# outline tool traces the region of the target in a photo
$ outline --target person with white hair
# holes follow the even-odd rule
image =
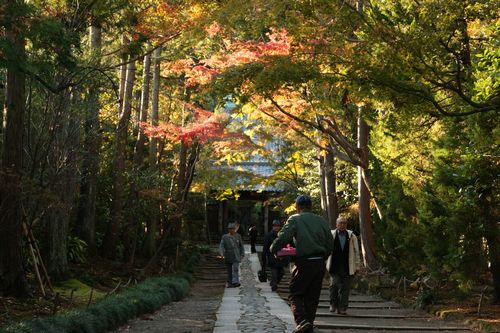
[[[327,269],[331,276],[329,289],[330,293],[330,312],[336,312],[342,315],[346,315],[348,306],[351,282],[352,278],[360,266],[360,257],[358,240],[353,231],[347,229],[347,220],[344,216],[340,216],[336,221],[336,229],[331,231],[333,238],[333,250],[327,261]]]

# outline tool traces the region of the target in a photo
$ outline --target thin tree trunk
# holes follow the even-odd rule
[[[362,248],[363,257],[365,266],[372,270],[376,270],[380,267],[376,256],[375,243],[370,208],[370,193],[367,188],[363,178],[363,168],[358,165],[358,173],[359,219]],[[362,118],[360,113],[358,117],[358,146],[360,153],[361,160],[364,162],[364,165],[368,166],[368,147],[369,131],[368,126]]]
[[[500,228],[493,215],[491,215],[490,221],[487,225],[485,236],[488,246],[489,257],[490,265],[490,271],[492,275],[494,290],[494,302],[500,303]]]
[[[25,108],[25,76],[17,65],[25,62],[25,41],[17,32],[22,25],[18,17],[12,18],[13,22],[12,26],[4,30],[5,38],[13,45],[12,51],[17,63],[12,62],[8,68],[7,75],[6,103],[4,113],[4,131],[3,150],[0,173],[0,291],[3,296],[9,296],[24,297],[30,295],[24,272],[21,245],[22,227],[21,184],[23,153],[23,119]],[[19,6],[24,5],[24,1],[18,0],[6,0],[6,6]]]
[[[326,191],[325,178],[324,157],[323,155],[319,154],[318,163],[319,172],[320,180],[320,199],[322,214],[324,218],[328,221],[329,219],[328,215],[327,202]]]
[[[127,66],[126,61],[128,58],[128,52],[126,52],[126,48],[128,47],[129,41],[125,34],[122,34],[121,42],[121,46],[123,50],[121,58],[120,74],[119,97],[119,112],[122,112],[125,95],[126,84],[127,78]]]
[[[132,107],[132,94],[135,77],[135,62],[131,61],[127,67],[127,77],[124,98],[123,109],[120,115],[116,131],[115,140],[115,149],[113,161],[113,185],[111,215],[111,221],[109,222],[105,237],[103,250],[105,256],[111,259],[116,258],[117,243],[119,230],[123,223],[123,216],[125,185],[125,166],[128,126],[130,119]]]
[[[153,80],[151,110],[150,125],[154,126],[158,126],[159,116],[158,110],[159,106],[159,99],[160,77],[160,66],[161,62],[160,58],[161,52],[161,47],[158,47],[154,52]],[[158,138],[150,138],[150,166],[155,167],[157,163],[158,145]]]
[[[151,102],[151,111],[150,124],[157,127],[159,118],[158,112],[159,100],[160,74],[160,63],[161,49],[159,46],[154,52],[153,80]],[[151,256],[155,253],[156,245],[156,239],[158,230],[160,211],[159,203],[154,201],[151,216],[147,221],[147,230],[144,248],[144,255]],[[152,171],[157,171],[158,151],[158,139],[154,138],[150,138],[149,143],[149,165]]]
[[[178,167],[177,165],[178,172],[176,182],[177,191],[175,196],[174,196],[177,207],[175,210],[175,217],[168,222],[172,223],[176,223],[173,229],[173,237],[179,237],[181,233],[181,228],[183,221],[183,213],[179,206],[183,204],[182,199],[183,201],[185,190],[187,180],[187,155],[189,146],[186,143],[182,142],[180,144]]]
[[[78,236],[87,242],[87,248],[90,253],[94,253],[96,249],[95,236],[95,224],[96,202],[99,161],[99,152],[101,141],[99,114],[100,107],[99,100],[100,90],[97,83],[91,82],[91,86],[88,90],[88,107],[85,120],[84,133],[85,137],[83,146],[84,148],[82,167],[81,192],[81,196],[78,213],[76,229]],[[100,55],[102,41],[101,34],[101,28],[98,24],[94,24],[89,29],[90,48],[97,62]]]
[[[143,84],[139,110],[138,128],[137,139],[134,150],[132,180],[131,178],[128,203],[128,207],[135,207],[139,200],[137,185],[137,175],[143,163],[144,155],[144,148],[146,137],[143,129],[140,123],[145,123],[147,120],[149,105],[150,73],[151,59],[149,54],[144,57],[143,76]],[[136,222],[138,218],[132,209],[127,218],[127,227],[124,233],[125,256],[125,260],[131,264],[133,264],[135,256],[137,238],[137,234],[141,231],[138,230]]]
[[[338,215],[338,205],[336,191],[336,179],[335,160],[333,154],[329,150],[324,157],[324,167],[326,200],[327,206],[326,204],[328,219],[331,227],[335,228]]]
[[[79,120],[74,112],[70,112],[70,105],[71,101],[69,92],[65,91],[58,96],[58,105],[53,108],[58,111],[54,118],[55,128],[54,134],[55,140],[51,147],[49,157],[50,163],[50,172],[51,184],[50,189],[56,201],[44,218],[47,226],[47,252],[46,257],[47,269],[52,281],[58,281],[65,280],[69,275],[69,268],[67,256],[67,239],[69,232],[69,227],[75,196],[77,189],[77,181],[78,173],[76,152],[78,151],[79,143]],[[74,98],[73,102],[78,101],[78,92],[74,91],[73,94]]]
[[[150,77],[151,58],[150,54],[147,54],[144,59],[143,80],[143,85],[141,99],[140,110],[139,123],[146,123],[147,121],[149,106]],[[138,137],[136,142],[134,160],[134,166],[137,168],[142,164],[144,156],[144,146],[146,141],[146,137],[142,128],[143,127],[139,125]]]
[[[133,111],[135,111],[133,117],[133,137],[138,137],[139,133],[139,129],[141,114],[141,105],[142,91],[138,88],[134,93],[134,98],[133,96],[134,104]]]

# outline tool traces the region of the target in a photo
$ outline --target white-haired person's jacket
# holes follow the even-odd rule
[[[349,256],[348,260],[349,266],[349,275],[354,275],[360,268],[361,263],[360,260],[360,253],[359,249],[358,240],[356,236],[352,230],[346,230],[348,234],[349,242]],[[332,266],[332,254],[330,254],[326,263],[326,268],[329,273]],[[337,228],[331,231],[333,237],[334,243],[336,238],[337,232]]]

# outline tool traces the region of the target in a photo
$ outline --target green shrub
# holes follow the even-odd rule
[[[24,321],[6,328],[0,329],[0,333],[96,333],[105,332],[116,328],[128,320],[141,314],[152,312],[160,307],[173,301],[178,301],[187,295],[192,276],[191,272],[200,259],[200,252],[195,249],[185,265],[186,272],[178,272],[170,276],[150,278],[115,295],[109,296],[87,307],[44,318]]]

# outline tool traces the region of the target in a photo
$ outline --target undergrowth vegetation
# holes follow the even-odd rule
[[[118,327],[129,319],[145,313],[150,313],[164,305],[181,299],[187,295],[195,266],[199,261],[201,254],[199,249],[194,249],[193,253],[187,261],[182,271],[163,277],[155,277],[149,278],[136,285],[126,289],[119,293],[105,297],[95,303],[85,307],[48,317],[24,321],[6,328],[0,329],[0,333],[95,333],[106,332]]]

